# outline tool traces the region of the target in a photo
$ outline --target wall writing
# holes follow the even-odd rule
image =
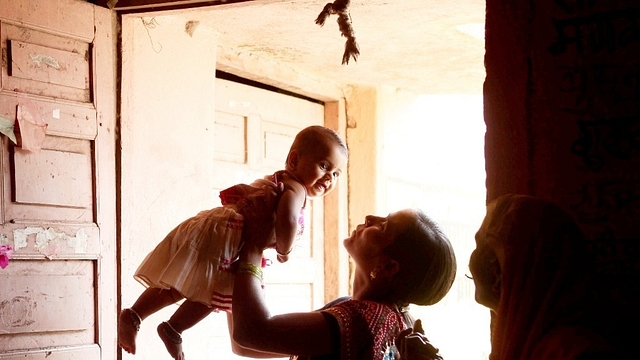
[[[640,268],[640,3],[636,1],[586,0],[567,1],[555,0],[549,8],[538,12],[542,19],[536,20],[546,25],[539,46],[544,48],[538,62],[534,61],[533,65],[543,68],[538,74],[550,74],[548,79],[538,79],[547,89],[551,113],[560,115],[548,120],[569,128],[573,138],[567,139],[566,149],[576,161],[565,172],[572,180],[569,207],[588,234],[597,257],[598,271],[610,290],[602,297],[613,298],[621,304],[632,305],[639,298],[637,286],[628,286],[637,282]]]

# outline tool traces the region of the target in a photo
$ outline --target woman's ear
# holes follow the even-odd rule
[[[384,263],[380,263],[374,267],[374,269],[370,272],[370,276],[371,280],[377,279],[379,280],[383,279],[389,281],[391,281],[395,275],[399,270],[399,265],[397,261],[387,258]]]
[[[400,271],[400,265],[397,261],[392,259],[388,259],[384,265],[381,265],[381,271],[378,273],[381,273],[388,278],[391,279]]]

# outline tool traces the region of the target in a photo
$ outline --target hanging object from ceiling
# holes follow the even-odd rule
[[[355,32],[352,26],[351,18],[349,12],[349,8],[350,0],[336,0],[332,3],[327,3],[315,21],[319,26],[323,26],[328,17],[333,14],[337,14],[338,16],[337,22],[342,35],[347,38],[345,45],[345,49],[342,60],[343,65],[348,64],[350,58],[353,58],[357,63],[357,58],[360,54],[358,45],[355,38]]]

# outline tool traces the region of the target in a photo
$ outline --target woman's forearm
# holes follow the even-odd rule
[[[231,345],[233,353],[240,356],[252,358],[258,358],[262,359],[269,358],[285,358],[289,355],[285,355],[276,353],[263,352],[243,347],[238,344],[232,337],[231,340]],[[233,334],[233,316],[231,313],[227,313],[227,320],[230,334]]]
[[[234,287],[234,293],[232,305],[233,313],[233,338],[241,347],[254,348],[263,336],[260,336],[267,326],[267,321],[270,317],[270,313],[265,304],[262,286],[261,269],[260,272],[260,276],[257,276],[256,269],[260,269],[262,258],[262,250],[252,246],[249,243],[241,252]]]

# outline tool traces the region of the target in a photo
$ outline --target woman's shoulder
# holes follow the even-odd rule
[[[534,358],[547,359],[566,359],[579,360],[602,359],[623,359],[622,357],[614,356],[615,351],[604,337],[589,328],[580,326],[560,326],[548,332],[543,338],[542,336],[534,351]]]
[[[399,320],[402,316],[397,312],[396,307],[374,301],[360,300],[355,300],[350,298],[344,299],[343,297],[341,301],[337,301],[330,307],[325,306],[324,310],[339,318],[348,319],[356,316],[366,318],[371,320],[381,318],[398,317]]]
[[[351,296],[343,296],[329,302],[323,306],[320,310],[323,310],[334,306],[343,302],[351,300]]]

